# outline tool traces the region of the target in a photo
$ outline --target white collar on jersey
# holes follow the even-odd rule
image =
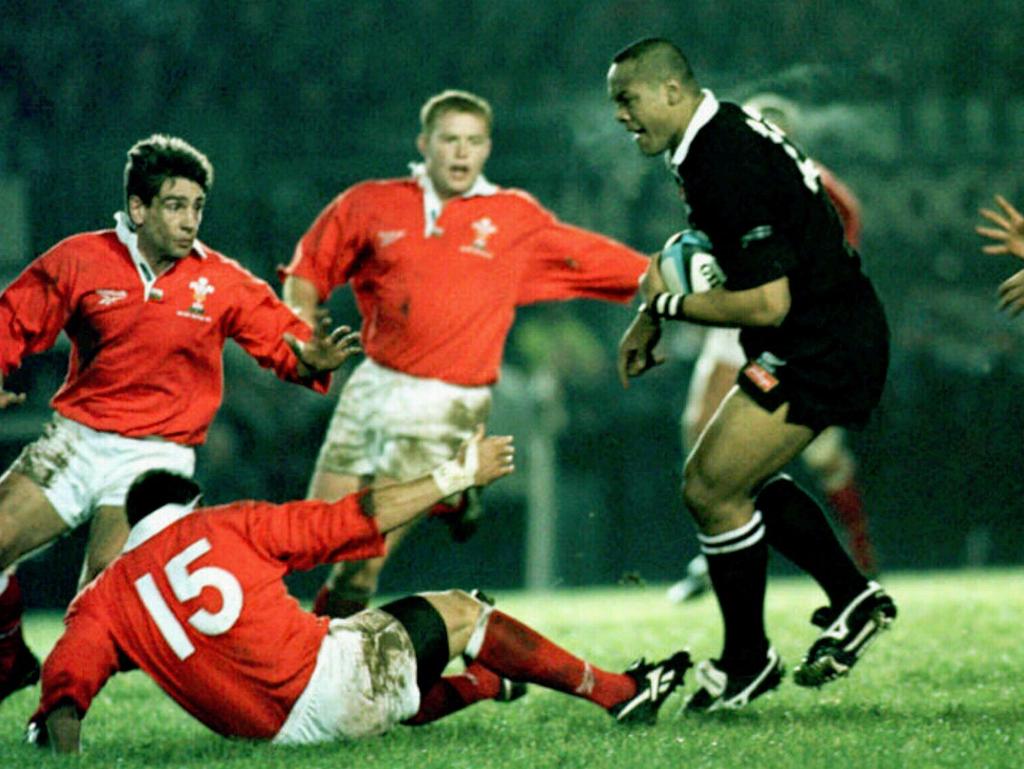
[[[154,275],[152,270],[138,249],[138,236],[134,226],[125,211],[118,211],[114,213],[115,227],[115,232],[119,240],[128,250],[144,285],[144,296],[147,301],[158,276]],[[194,240],[193,249],[203,260],[207,255],[205,249],[201,242]]]
[[[135,524],[131,529],[128,537],[123,548],[123,552],[128,552],[154,536],[172,524],[193,512],[199,501],[199,496],[188,504],[167,504],[154,511]]]
[[[677,148],[673,151],[666,151],[665,155],[666,163],[670,169],[675,170],[684,161],[692,142],[699,130],[711,120],[719,109],[719,102],[711,90],[707,89],[702,89],[703,98],[694,113],[684,133],[682,140]]]
[[[443,205],[427,172],[423,162],[411,162],[409,166],[411,174],[423,190],[424,220],[425,224],[424,237],[443,234],[443,229],[436,226],[437,220],[441,214]],[[466,198],[477,196],[489,196],[495,194],[498,190],[497,186],[488,181],[481,172],[470,188],[460,196]]]

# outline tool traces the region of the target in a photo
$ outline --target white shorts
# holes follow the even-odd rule
[[[123,506],[128,487],[138,475],[149,469],[163,468],[191,477],[195,468],[195,453],[192,448],[157,438],[128,438],[115,433],[98,431],[55,413],[45,427],[42,436],[25,447],[9,469],[25,475],[39,486],[60,517],[73,529],[89,519],[97,507],[105,506]]]
[[[367,358],[353,371],[342,392],[317,461],[317,470],[346,475],[380,475],[400,481],[411,480],[427,473],[443,462],[452,458],[477,425],[486,421],[491,405],[491,390],[488,386],[462,387],[434,379],[415,377],[382,366]]]
[[[701,412],[708,382],[714,369],[719,365],[732,367],[739,371],[746,362],[746,357],[739,341],[739,328],[709,327],[705,335],[700,354],[696,360],[689,384],[686,406],[683,417],[683,424],[692,424],[697,421]]]
[[[311,744],[338,739],[353,739],[378,735],[416,714],[420,704],[415,653],[412,642],[403,625],[391,615],[376,609],[367,609],[349,618],[331,620],[329,632],[322,643],[313,675],[272,742],[280,744]]]

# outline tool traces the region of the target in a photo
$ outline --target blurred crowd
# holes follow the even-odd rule
[[[496,109],[495,150],[487,174],[498,183],[525,187],[565,220],[606,232],[649,252],[683,224],[661,164],[645,162],[616,128],[603,90],[610,55],[634,38],[653,32],[674,38],[690,55],[693,66],[720,95],[739,100],[755,90],[773,87],[806,106],[808,148],[843,176],[864,202],[864,260],[890,312],[896,344],[889,391],[879,419],[857,438],[884,566],[962,565],[969,540],[980,562],[1024,561],[1024,523],[1004,523],[1004,507],[1018,495],[1020,421],[1011,406],[1024,374],[1020,324],[994,313],[993,288],[1014,266],[980,254],[971,225],[994,191],[1024,202],[1024,49],[1018,40],[1024,17],[1020,2],[789,2],[749,4],[738,0],[546,2],[222,2],[125,0],[88,3],[6,0],[0,30],[0,173],[25,185],[30,254],[0,254],[0,276],[6,284],[22,263],[71,232],[106,227],[121,202],[119,174],[128,145],[156,130],[179,134],[207,152],[218,170],[202,235],[276,287],[275,266],[289,260],[295,241],[326,201],[359,178],[401,176],[415,156],[416,111],[425,97],[445,87],[467,87],[488,97]],[[624,396],[613,378],[614,342],[629,317],[623,308],[579,303],[526,310],[510,343],[503,397],[510,414],[548,407],[528,385],[539,370],[552,376],[565,418],[558,420],[559,471],[573,491],[561,497],[565,583],[609,582],[630,571],[654,580],[674,577],[692,543],[679,525],[678,478],[665,477],[661,496],[636,499],[628,478],[678,448],[676,424],[691,363],[685,338],[673,362]],[[227,375],[252,384],[227,388],[228,399],[199,461],[208,486],[225,498],[302,496],[331,402],[249,374],[250,362],[229,349]],[[19,372],[41,415],[62,374],[62,349]],[[623,526],[642,508],[665,537],[632,539]],[[931,552],[915,552],[904,540],[907,527],[939,536]],[[356,320],[353,306],[342,297],[332,307],[339,322]],[[979,557],[977,541],[998,524],[1001,533]],[[496,507],[523,508],[509,491]],[[538,420],[526,418],[507,427],[527,432]],[[482,536],[481,559],[498,545]],[[588,533],[571,545],[571,531]]]

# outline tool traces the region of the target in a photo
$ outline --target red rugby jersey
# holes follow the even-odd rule
[[[627,302],[632,298],[648,261],[641,254],[607,237],[560,222],[527,193],[513,189],[493,188],[493,193],[454,198],[445,205],[430,234],[425,234],[424,191],[415,178],[364,182],[345,191],[324,209],[298,244],[292,261],[284,272],[313,282],[323,302],[335,287],[350,281],[363,319],[362,341],[365,352],[382,365],[411,375],[440,379],[463,386],[487,385],[497,380],[504,346],[518,305],[582,297]]]
[[[33,720],[39,721],[60,704],[72,704],[82,717],[107,680],[117,672],[140,668],[195,718],[219,734],[268,740],[277,734],[312,675],[329,620],[304,611],[288,591],[281,577],[290,571],[337,560],[359,560],[384,554],[385,544],[374,520],[363,514],[357,493],[332,504],[316,500],[278,505],[261,502],[243,502],[191,512],[177,504],[158,510],[133,528],[123,553],[73,600],[65,619],[65,631],[43,665],[41,701]]]
[[[188,445],[201,443],[222,399],[222,351],[228,337],[233,339],[264,367],[272,369],[282,379],[299,382],[326,393],[330,376],[299,380],[295,356],[281,338],[286,331],[307,340],[312,330],[278,299],[271,288],[234,261],[201,244],[157,278],[148,298],[135,262],[113,229],[71,236],[32,262],[0,296],[0,370],[5,375],[20,364],[24,356],[51,348],[62,329],[73,343],[66,380],[50,402],[56,411],[91,428],[132,437],[158,437]]]
[[[814,161],[820,173],[822,185],[835,207],[843,225],[845,237],[850,244],[856,248],[860,246],[860,238],[862,226],[860,202],[851,190],[829,169],[821,163]]]

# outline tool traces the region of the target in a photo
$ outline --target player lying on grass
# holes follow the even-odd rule
[[[148,471],[132,484],[125,505],[132,528],[123,553],[75,598],[67,614],[65,632],[44,664],[41,703],[29,723],[29,741],[66,753],[80,751],[80,722],[105,682],[116,672],[140,668],[192,716],[222,735],[286,743],[309,743],[382,734],[398,723],[423,725],[484,699],[497,699],[504,679],[534,683],[595,702],[621,723],[652,722],[661,704],[680,683],[690,660],[683,651],[656,665],[640,662],[622,674],[608,673],[576,657],[509,616],[459,589],[411,596],[335,621],[304,611],[288,593],[282,577],[290,571],[333,561],[380,556],[388,531],[412,521],[443,498],[474,485],[484,486],[514,471],[512,437],[485,437],[481,426],[455,458],[417,480],[359,491],[332,503],[317,500],[276,504],[248,501],[198,510],[199,486],[180,474],[162,470]],[[458,654],[470,661],[463,675],[440,677],[445,667]]]

